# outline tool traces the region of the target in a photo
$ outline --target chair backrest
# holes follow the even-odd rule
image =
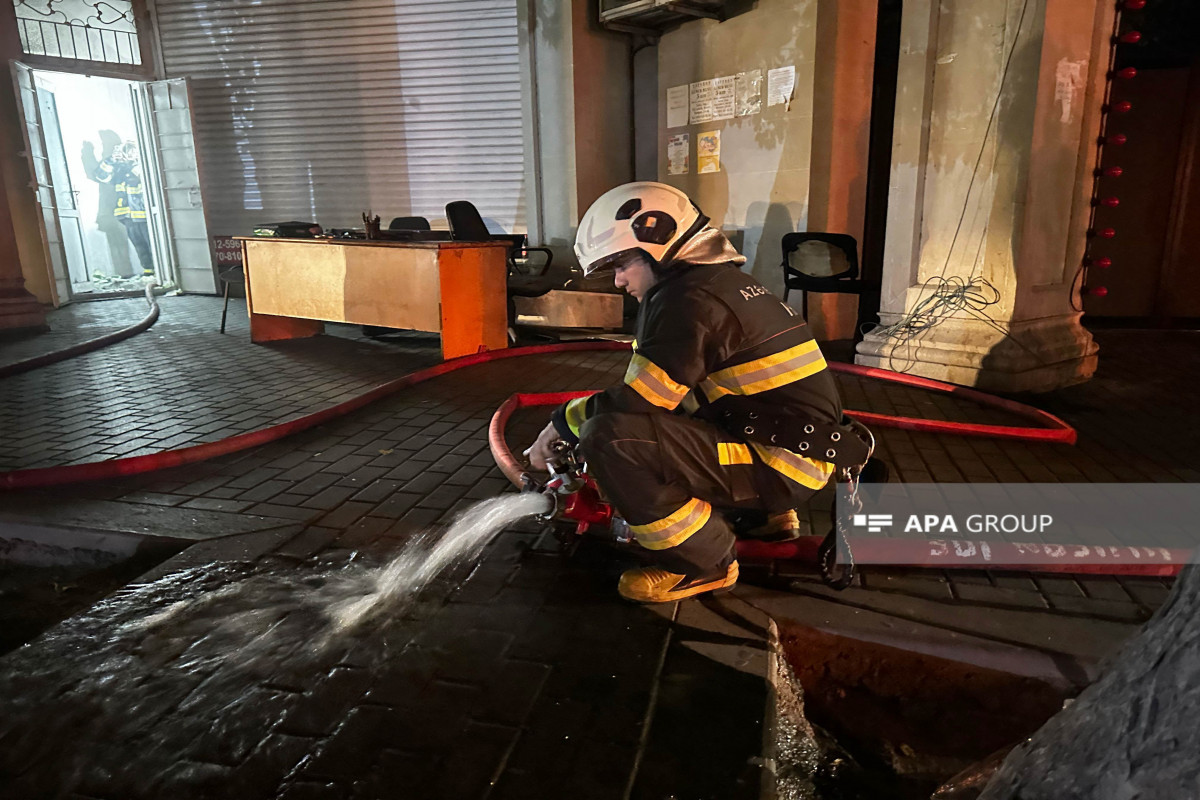
[[[456,241],[490,241],[493,237],[475,206],[468,201],[455,201],[446,205],[446,215],[450,230],[452,239]]]
[[[427,218],[419,216],[411,216],[409,217],[397,217],[392,219],[388,226],[388,230],[430,231],[431,227]]]
[[[794,232],[783,235],[782,245],[785,279],[790,274],[811,278],[832,280],[857,278],[859,267],[856,239],[851,235],[816,232]]]

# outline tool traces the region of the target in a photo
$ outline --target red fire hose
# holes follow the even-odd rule
[[[21,361],[0,366],[0,378],[10,377],[33,369],[55,363],[105,347],[131,337],[150,328],[159,319],[160,311],[152,291],[154,285],[147,285],[144,290],[149,309],[145,317],[138,322],[125,328],[49,353],[44,354]]]
[[[25,489],[140,474],[198,462],[265,444],[316,426],[353,412],[370,403],[413,385],[456,370],[500,359],[565,351],[623,349],[629,346],[621,342],[582,342],[496,350],[452,359],[383,384],[345,402],[283,423],[212,442],[139,456],[90,463],[4,472],[0,472],[0,489]]]
[[[1170,548],[1097,547],[952,539],[930,540],[854,537],[853,550],[856,563],[943,569],[959,568],[1085,574],[1111,574],[1153,576],[1173,576],[1190,560],[1190,551]],[[1046,428],[994,426],[915,419],[848,410],[848,415],[870,425],[918,431],[1073,444],[1076,440],[1076,431],[1054,415],[1009,400],[923,378],[855,365],[830,363],[832,370],[945,392],[1048,424]],[[591,395],[591,390],[548,394],[514,394],[496,410],[489,427],[489,447],[500,470],[518,487],[525,469],[508,448],[504,433],[510,416],[520,408],[555,406],[574,398]],[[815,564],[822,536],[809,536],[781,543],[738,540],[738,558],[748,562],[791,560]],[[1088,558],[1090,563],[1079,563],[1080,558]]]
[[[407,387],[456,370],[500,359],[559,352],[629,349],[624,342],[580,342],[497,350],[453,359],[385,383],[343,403],[280,424],[216,441],[147,455],[81,464],[0,473],[0,489],[32,488],[140,474],[202,461],[269,443],[348,414]],[[911,540],[856,539],[855,553],[860,563],[904,564],[942,568],[961,567],[1001,569],[1011,564],[1014,568],[1081,573],[1095,572],[1149,575],[1175,575],[1187,559],[1188,551],[1154,548],[1155,552],[1121,556],[1118,552],[1130,548],[1105,548],[1108,563],[1079,565],[1060,560],[1054,545],[1043,545],[1042,564],[1031,568],[1034,554],[1024,545],[962,541],[917,543]],[[1036,428],[964,424],[847,411],[850,415],[868,424],[918,431],[1048,442],[1075,443],[1076,431],[1054,415],[962,387],[876,369],[834,362],[829,365],[834,371],[880,379],[959,396],[1038,421],[1047,426]],[[489,431],[489,445],[500,469],[515,483],[522,470],[505,443],[503,432],[509,417],[518,407],[554,405],[592,392],[570,392],[538,395],[514,394],[495,412]],[[821,537],[806,537],[796,541],[778,544],[739,541],[739,556],[748,560],[787,559],[813,561]],[[983,557],[983,545],[988,546],[991,558]]]

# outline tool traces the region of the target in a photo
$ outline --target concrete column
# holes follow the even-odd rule
[[[1080,323],[1077,288],[1071,285],[1083,253],[1099,105],[1105,77],[1109,4],[1090,0],[1046,4],[1045,0],[958,0],[941,4],[928,0],[905,0],[881,307],[882,329],[867,336],[858,349],[857,362],[1000,391],[1043,391],[1086,380],[1095,371],[1097,347]],[[973,312],[942,310],[920,330],[888,330],[929,299],[942,281],[968,283],[981,277],[995,287],[999,301]]]
[[[633,137],[630,38],[600,29],[593,4],[585,0],[523,0],[519,3],[520,43],[530,79],[525,87],[526,171],[530,197],[536,192],[540,199],[540,214],[529,214],[531,240],[554,248],[557,258],[573,259],[572,247],[579,218],[596,198],[608,189],[633,179]]]
[[[25,163],[16,95],[11,76],[0,76],[0,329],[46,328],[44,308],[25,286],[25,276],[22,270],[23,259],[28,262],[27,269],[45,275],[45,263],[32,193],[28,187],[28,171]],[[9,59],[19,58],[21,50],[13,6],[7,2],[0,11],[0,68],[7,72]],[[49,295],[48,276],[44,287]]]
[[[812,148],[811,153],[808,231],[850,234],[858,243],[861,260],[864,232],[874,53],[877,16],[877,0],[818,0],[816,26],[816,62],[819,66],[814,75]],[[808,297],[809,323],[815,336],[820,340],[853,339],[860,297],[851,294],[813,293]]]

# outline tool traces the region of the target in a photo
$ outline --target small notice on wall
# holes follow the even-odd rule
[[[690,84],[690,124],[700,124],[716,120],[730,119],[734,117],[736,82],[735,75]]]
[[[673,128],[688,125],[689,113],[689,86],[685,84],[669,88],[667,92],[667,128]]]
[[[668,172],[671,175],[687,174],[690,170],[690,135],[686,132],[669,137],[667,146]]]
[[[740,117],[760,113],[761,109],[762,73],[761,69],[739,73],[736,77],[736,115]]]
[[[795,89],[795,66],[788,66],[769,70],[767,90],[768,99],[767,104],[770,106],[789,103]]]
[[[720,130],[715,130],[698,134],[698,174],[720,172],[720,138],[721,134]]]

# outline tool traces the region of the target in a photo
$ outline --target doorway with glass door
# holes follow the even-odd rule
[[[139,113],[134,103],[136,82],[125,80],[31,69],[35,89],[38,117],[45,146],[44,158],[51,177],[60,233],[65,252],[65,275],[54,276],[59,287],[67,289],[68,299],[78,300],[142,292],[148,282],[171,289],[173,281],[158,251],[152,230],[154,197],[157,190],[138,122]]]

